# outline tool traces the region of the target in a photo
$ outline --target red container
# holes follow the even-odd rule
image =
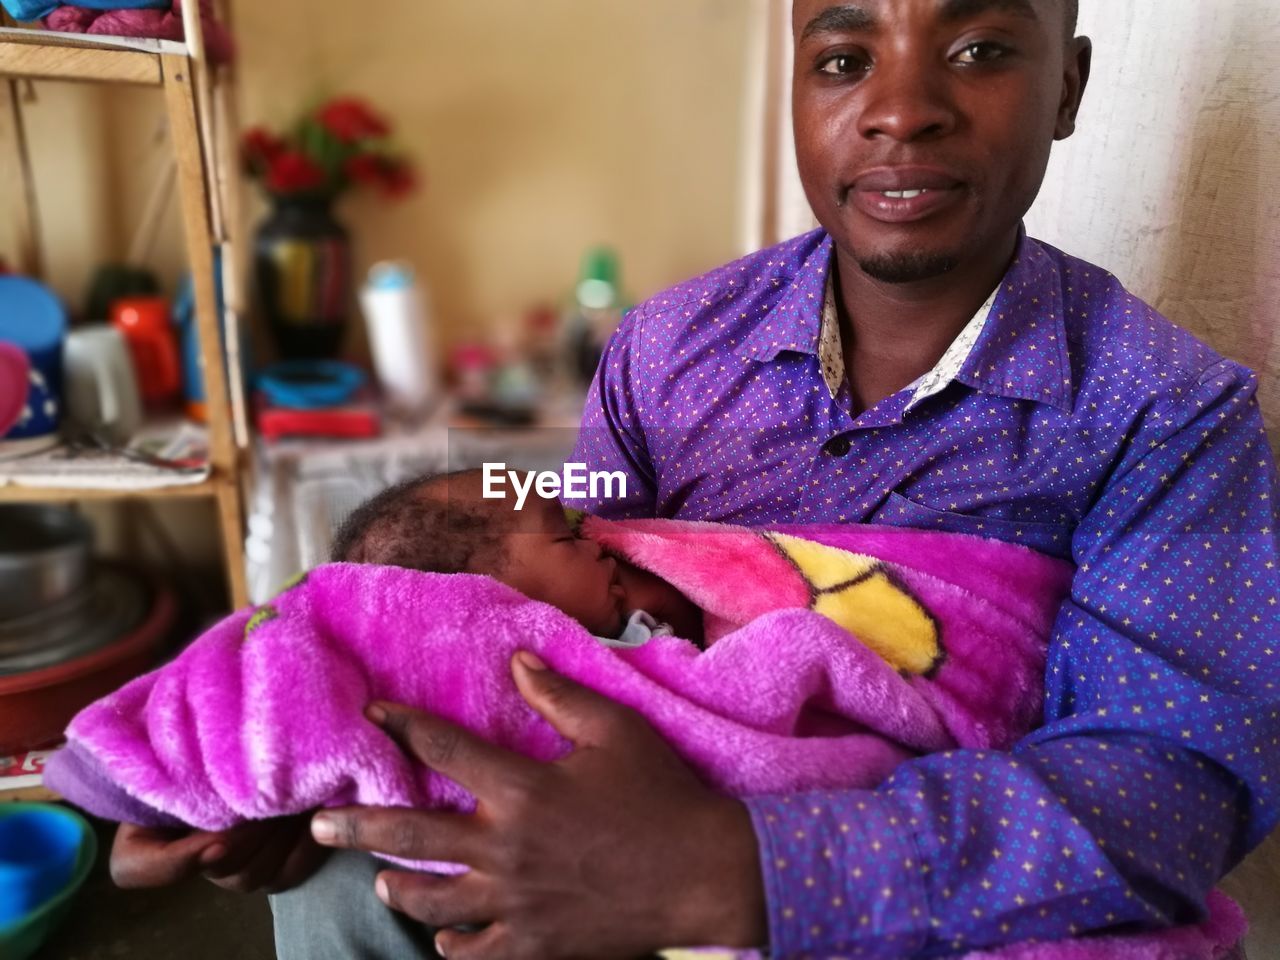
[[[124,336],[129,347],[143,402],[149,408],[163,407],[173,402],[181,389],[182,375],[179,349],[171,320],[169,304],[162,298],[131,298],[114,301],[111,308],[111,322]]]
[[[0,755],[9,755],[54,744],[62,739],[65,728],[76,713],[93,701],[111,692],[152,667],[162,644],[172,628],[176,613],[176,601],[172,592],[156,583],[151,583],[152,601],[146,618],[136,629],[104,647],[82,656],[47,668],[0,677]]]

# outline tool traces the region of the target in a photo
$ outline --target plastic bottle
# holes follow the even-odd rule
[[[620,269],[617,254],[606,246],[589,249],[584,257],[574,295],[573,303],[565,322],[565,355],[570,376],[578,387],[585,388],[592,380],[606,344],[622,318],[622,297],[619,281]]]
[[[410,415],[422,415],[439,397],[438,378],[425,298],[410,265],[399,260],[376,263],[370,270],[368,279],[360,294],[375,369],[389,406],[393,411]]]

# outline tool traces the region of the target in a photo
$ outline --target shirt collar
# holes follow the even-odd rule
[[[782,350],[816,355],[825,288],[832,260],[832,240],[823,233],[821,240],[786,282],[786,290],[773,307],[769,309],[747,336],[734,349],[734,353],[764,362],[773,361]]]
[[[1039,401],[1070,412],[1073,391],[1065,325],[1062,279],[1056,266],[1038,242],[1020,232],[1015,258],[1000,285],[956,338],[935,367],[914,383],[909,407],[942,390],[955,380],[989,394]],[[831,267],[833,262],[831,238],[826,235],[791,278],[785,294],[741,342],[734,352],[766,363],[785,350],[818,357],[823,378],[834,398],[845,375]]]
[[[1056,262],[1038,241],[1020,233],[1016,256],[997,292],[988,323],[955,379],[983,392],[1046,403],[1067,413],[1073,409],[1074,385],[1068,346],[1064,300],[1064,277]]]

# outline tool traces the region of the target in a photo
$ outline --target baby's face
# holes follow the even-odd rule
[[[570,528],[558,500],[538,498],[531,495],[516,517],[515,526],[505,539],[506,568],[495,577],[532,599],[551,604],[575,619],[595,635],[613,637],[620,633],[625,623],[626,594],[619,583],[617,562],[592,541],[580,538]]]

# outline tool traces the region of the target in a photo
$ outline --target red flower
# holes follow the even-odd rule
[[[345,175],[354,183],[376,187],[384,195],[390,198],[400,198],[411,192],[416,185],[416,177],[413,169],[408,163],[377,154],[365,153],[350,157],[344,166]]]
[[[283,140],[262,127],[255,127],[243,133],[242,142],[242,157],[247,168],[252,172],[258,172],[272,164],[285,148]]]
[[[338,98],[327,103],[317,112],[317,119],[336,139],[345,144],[352,144],[362,140],[386,137],[390,132],[390,126],[362,100],[355,98]]]
[[[394,161],[386,161],[383,166],[383,177],[381,185],[382,193],[391,198],[400,198],[412,192],[417,184],[416,174],[412,166],[408,162]]]
[[[304,154],[296,150],[285,150],[276,156],[271,162],[266,174],[266,186],[269,191],[280,194],[300,193],[318,189],[325,184],[325,175],[322,169]]]
[[[383,162],[376,154],[365,154],[358,154],[349,158],[344,165],[344,174],[354,183],[365,185],[381,185]]]

